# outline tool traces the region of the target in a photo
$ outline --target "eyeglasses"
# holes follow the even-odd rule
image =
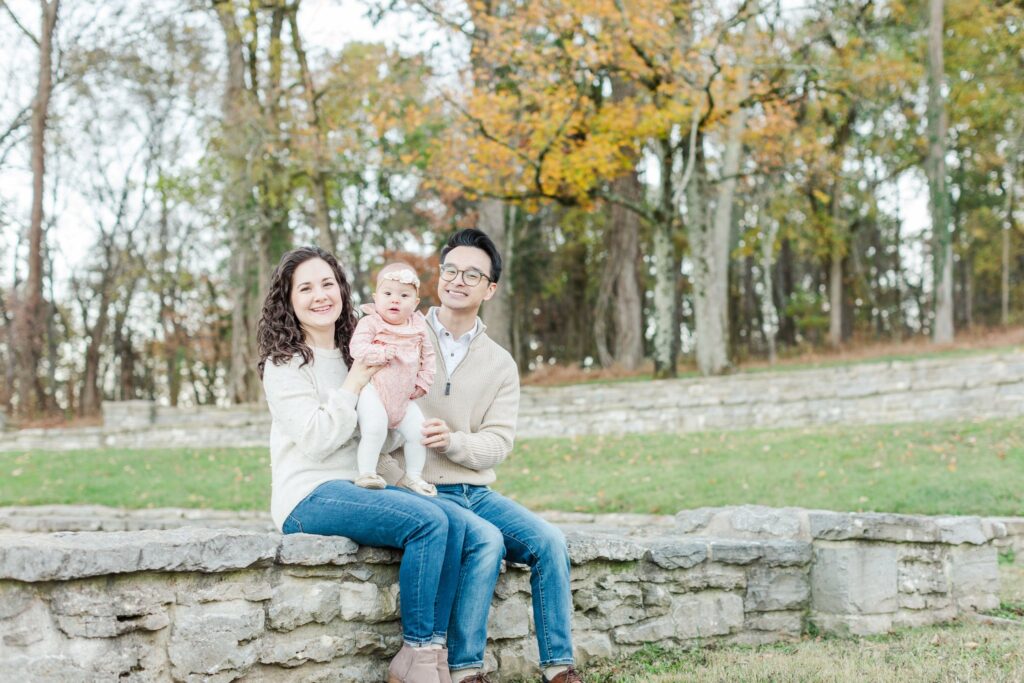
[[[461,272],[463,281],[467,286],[472,287],[476,286],[483,278],[491,282],[490,278],[479,271],[475,269],[460,270],[456,266],[449,264],[442,264],[440,267],[440,276],[442,280],[449,282],[454,281]]]

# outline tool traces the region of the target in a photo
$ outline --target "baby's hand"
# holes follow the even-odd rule
[[[385,360],[390,361],[394,358],[396,354],[396,350],[394,346],[389,345],[385,347]]]
[[[410,397],[410,400],[416,400],[426,395],[426,391],[421,388],[417,386],[414,390]]]

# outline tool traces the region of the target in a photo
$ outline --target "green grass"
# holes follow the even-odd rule
[[[669,513],[688,508],[748,503],[844,510],[870,510],[928,514],[1024,515],[1024,418],[972,423],[924,423],[893,426],[868,426],[521,440],[509,460],[500,466],[496,488],[531,508],[569,511]],[[221,448],[8,453],[0,455],[0,505],[92,503],[123,507],[178,507],[267,510],[269,503],[269,462],[264,448],[231,449]]]
[[[496,488],[532,508],[603,512],[617,511],[671,513],[680,509],[743,503],[848,510],[870,510],[930,514],[1024,515],[1024,419],[969,423],[924,423],[894,426],[869,426],[557,439],[540,439],[520,442],[509,461],[503,463]]]
[[[106,450],[102,451],[38,452],[0,454],[0,505],[75,504],[87,503],[132,508],[161,507],[208,508],[234,510],[269,510],[270,481],[269,454],[266,448],[209,448],[200,449]]]
[[[808,638],[800,642],[756,647],[723,647],[707,646],[691,651],[672,651],[651,647],[618,661],[598,664],[584,668],[589,683],[745,682],[783,683],[868,681],[882,683],[976,681],[1024,681],[1024,629],[957,623],[951,625],[908,630],[885,636],[852,640],[839,638]]]

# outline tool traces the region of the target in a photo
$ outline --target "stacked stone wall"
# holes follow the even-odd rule
[[[646,382],[597,383],[560,387],[523,387],[517,432],[520,438],[622,433],[675,432],[773,427],[908,422],[925,420],[1006,418],[1024,415],[1024,352],[844,366],[800,371],[748,373],[722,377]],[[164,444],[185,447],[264,446],[268,443],[270,420],[264,405],[170,409],[148,401],[104,402],[104,426],[78,429],[25,429],[0,434],[0,451],[44,449],[62,450],[86,448],[146,448]]]
[[[27,508],[0,510],[0,680],[60,681],[304,681],[383,680],[387,660],[400,646],[396,551],[359,547],[348,539],[269,533],[265,515],[246,515],[237,520],[239,528],[209,528],[230,522],[223,513],[157,511],[129,512],[98,508],[59,507],[33,511]],[[761,643],[796,638],[812,624],[822,632],[879,633],[898,626],[935,623],[998,605],[997,543],[1007,537],[1006,520],[853,514],[745,506],[685,511],[674,517],[552,514],[567,536],[572,563],[573,623],[577,658],[582,661],[623,655],[651,643],[667,647],[691,647],[712,643]],[[537,653],[533,630],[528,569],[510,564],[501,575],[491,607],[487,667],[501,671],[500,681],[535,672]],[[93,531],[51,531],[84,527],[91,517]]]

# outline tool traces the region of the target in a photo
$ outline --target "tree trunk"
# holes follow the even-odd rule
[[[1007,156],[1008,162],[1005,167],[1004,194],[1006,198],[1006,217],[1001,235],[1001,292],[1000,324],[1005,327],[1009,324],[1010,282],[1011,244],[1010,238],[1015,226],[1015,219],[1014,215],[1015,205],[1017,149],[1015,142],[1011,142]]]
[[[679,334],[677,285],[680,269],[674,241],[676,207],[674,206],[671,175],[673,163],[671,140],[663,139],[658,142],[661,168],[661,189],[660,206],[652,226],[652,257],[655,281],[653,293],[653,306],[654,328],[653,344],[654,378],[659,379],[677,377],[677,339]],[[687,192],[696,184],[697,174],[692,173],[686,188]],[[694,213],[699,213],[699,205]]]
[[[839,222],[840,216],[839,203],[840,197],[839,182],[837,178],[831,199],[832,239],[829,267],[829,343],[834,348],[841,347],[843,336],[843,264],[845,247],[843,239],[839,235]]]
[[[308,122],[314,133],[314,167],[309,171],[312,197],[314,202],[314,222],[317,229],[318,245],[325,250],[332,253],[337,249],[335,235],[331,225],[328,197],[328,185],[326,151],[327,143],[312,78],[297,22],[298,1],[287,8],[289,25],[293,47],[298,63],[303,86],[303,93],[306,104]]]
[[[761,253],[760,263],[763,281],[763,295],[761,300],[762,322],[762,329],[766,342],[770,364],[774,365],[777,359],[776,339],[779,328],[778,314],[774,302],[773,268],[774,246],[778,231],[778,222],[769,216],[767,224],[762,232],[760,243]]]
[[[30,221],[28,233],[28,276],[24,286],[24,295],[18,298],[20,305],[16,308],[13,334],[16,345],[15,363],[17,383],[18,411],[23,415],[32,415],[41,408],[37,392],[38,372],[43,344],[43,322],[41,318],[45,310],[42,304],[43,269],[44,216],[43,209],[46,151],[46,132],[49,107],[52,91],[52,65],[53,39],[58,18],[59,0],[41,0],[41,30],[39,36],[39,54],[37,86],[31,117],[31,143],[32,197]]]
[[[949,200],[946,186],[945,145],[947,118],[942,91],[944,80],[943,49],[943,22],[944,0],[929,0],[928,47],[928,98],[927,111],[929,144],[928,155],[928,168],[933,239],[933,261],[935,278],[933,343],[951,343],[954,337],[953,310],[953,274],[952,243],[949,221]]]
[[[609,209],[609,224],[605,233],[605,261],[602,269],[594,320],[594,332],[599,362],[604,367],[615,365],[631,370],[638,368],[643,361],[642,303],[638,274],[640,220],[637,212],[614,202]],[[643,190],[637,174],[633,171],[613,182],[613,193],[635,203],[641,202]],[[609,317],[612,323],[610,334],[608,327]]]
[[[498,248],[503,258],[502,278],[494,295],[483,307],[481,316],[487,325],[487,333],[494,341],[507,350],[513,352],[511,328],[511,313],[512,277],[508,267],[514,255],[510,248],[509,237],[511,233],[506,227],[504,203],[499,199],[485,198],[478,201],[479,222],[478,227],[492,239]]]

